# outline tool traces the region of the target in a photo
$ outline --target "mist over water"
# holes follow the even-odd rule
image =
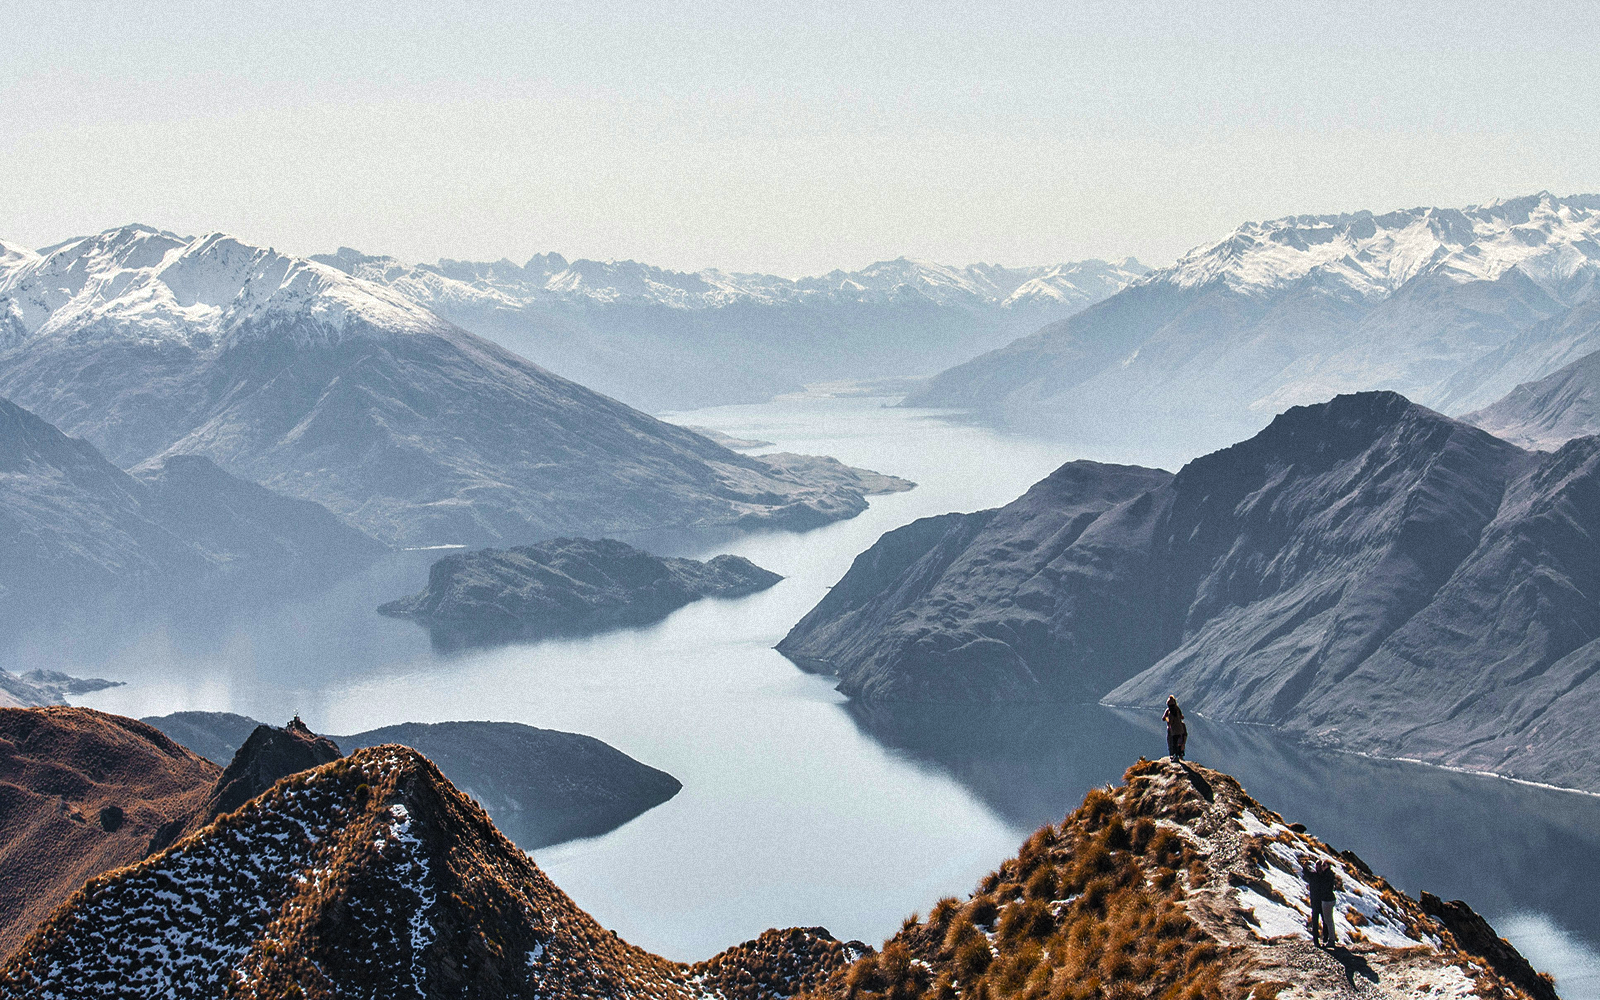
[[[627,540],[660,553],[704,557],[731,550],[786,577],[770,590],[737,600],[697,602],[653,626],[451,655],[436,653],[422,628],[376,615],[376,605],[421,588],[436,552],[399,553],[362,575],[321,593],[234,610],[197,609],[154,625],[105,620],[16,636],[0,657],[8,669],[49,668],[128,681],[80,701],[134,717],[191,709],[233,711],[280,724],[296,711],[321,732],[347,733],[405,721],[496,720],[587,733],[681,779],[679,796],[605,836],[539,850],[535,858],[575,900],[626,939],[675,958],[697,960],[773,926],[816,924],[875,944],[943,895],[963,895],[1040,824],[1061,818],[1094,785],[1117,781],[1134,759],[1164,752],[1160,720],[1092,707],[870,710],[846,702],[827,679],[802,673],[770,648],[883,532],[921,516],[1003,505],[1068,458],[1117,456],[997,432],[928,411],[885,408],[883,400],[788,397],[766,404],[673,414],[671,420],[776,442],[773,449],[825,455],[917,481],[917,490],[877,498],[861,517],[804,533],[661,534]],[[1596,973],[1600,926],[1584,876],[1600,869],[1600,799],[1412,765],[1306,752],[1262,729],[1195,722],[1191,745],[1196,761],[1234,773],[1257,798],[1341,848],[1351,849],[1405,890],[1466,899],[1557,980],[1565,998],[1600,997]]]

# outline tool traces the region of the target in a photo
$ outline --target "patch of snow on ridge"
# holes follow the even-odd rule
[[[1240,291],[1264,291],[1309,278],[1324,278],[1328,287],[1345,289],[1365,299],[1381,299],[1421,273],[1435,273],[1451,281],[1495,280],[1515,266],[1553,293],[1580,271],[1598,266],[1593,250],[1600,235],[1600,199],[1584,197],[1558,198],[1543,192],[1537,196],[1457,209],[1420,208],[1378,215],[1368,212],[1323,216],[1296,216],[1241,226],[1222,242],[1193,250],[1174,265],[1151,275],[1144,281],[1193,288],[1219,280]]]
[[[110,338],[173,342],[202,349],[241,331],[310,330],[319,337],[335,337],[371,328],[402,334],[439,329],[443,321],[397,291],[349,275],[336,268],[248,245],[221,233],[186,239],[140,227],[125,227],[56,247],[46,254],[0,256],[0,316],[11,315],[27,336],[47,336],[59,330]]]

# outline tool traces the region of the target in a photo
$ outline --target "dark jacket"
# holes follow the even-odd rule
[[[1309,889],[1310,901],[1314,904],[1335,899],[1335,890],[1337,886],[1337,879],[1334,871],[1330,868],[1322,871],[1314,870],[1307,873],[1306,880]]]

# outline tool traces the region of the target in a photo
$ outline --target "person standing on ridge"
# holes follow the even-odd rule
[[[1187,731],[1183,713],[1174,696],[1169,695],[1163,718],[1167,727],[1167,740],[1170,760],[1181,762],[1185,754]]]
[[[1310,933],[1313,941],[1332,949],[1335,945],[1334,910],[1337,877],[1328,860],[1324,859],[1318,861],[1313,869],[1307,874],[1306,879],[1311,907],[1310,922]],[[1319,942],[1319,922],[1322,936]]]

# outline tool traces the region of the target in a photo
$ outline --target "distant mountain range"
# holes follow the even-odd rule
[[[775,467],[618,403],[460,329],[392,289],[217,234],[192,239],[133,225],[35,252],[0,246],[0,394],[71,435],[87,439],[117,468],[158,469],[180,456],[202,456],[228,474],[319,505],[388,544],[521,542],[561,534],[601,535],[636,530],[739,524],[811,526],[860,512],[873,485],[843,482],[834,468],[812,477],[803,464]]]
[[[1071,462],[1004,509],[923,519],[882,536],[777,647],[805,668],[837,674],[843,692],[868,703],[1102,699],[1110,705],[1159,706],[1169,694],[1211,719],[1275,725],[1333,747],[1484,770],[1600,791],[1590,728],[1600,704],[1600,437],[1576,438],[1552,453],[1529,452],[1390,393],[1377,391],[1290,409],[1252,439],[1188,463],[1179,473]]]
[[[908,405],[969,407],[1001,420],[1114,443],[1138,443],[1145,452],[1171,456],[1200,453],[1257,430],[1289,406],[1319,401],[1341,392],[1388,389],[1453,415],[1482,408],[1523,382],[1539,378],[1600,348],[1600,196],[1557,197],[1543,193],[1464,209],[1421,208],[1395,212],[1292,217],[1241,226],[1227,237],[1139,280],[1117,294],[1017,341],[941,373],[909,397]]]
[[[535,256],[524,264],[451,261],[415,265],[344,248],[312,259],[388,288],[456,323],[583,384],[650,411],[760,401],[809,383],[930,374],[1105,299],[1150,270],[1132,258],[1113,263],[1097,260],[1022,268],[977,264],[961,268],[903,258],[796,280],[761,274],[671,271],[631,261],[568,260],[556,253]]]

